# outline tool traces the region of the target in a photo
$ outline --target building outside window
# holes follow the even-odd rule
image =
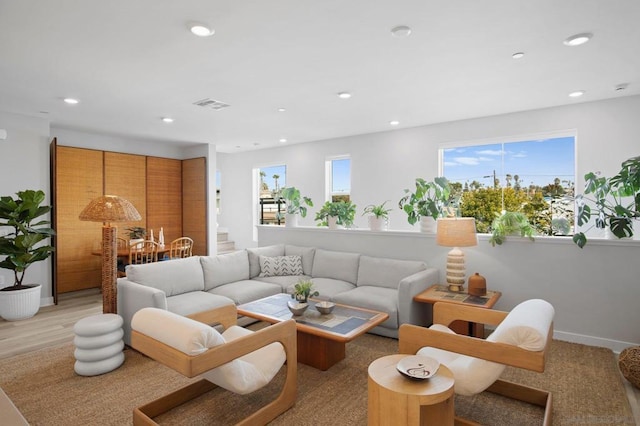
[[[334,202],[342,200],[346,202],[350,200],[351,174],[351,161],[349,156],[341,156],[339,157],[335,157],[326,161],[326,199]]]
[[[259,169],[259,195],[258,224],[281,224],[282,220],[278,219],[277,214],[279,210],[284,211],[285,207],[283,203],[277,201],[276,196],[281,189],[286,186],[286,165],[279,165],[275,166],[263,167]]]
[[[459,208],[460,216],[475,217],[477,230],[481,233],[490,233],[492,220],[503,211],[516,211],[525,213],[539,235],[572,235],[575,227],[574,209],[575,163],[575,134],[564,134],[537,138],[526,138],[503,141],[444,145],[440,150],[441,172],[452,184],[452,200]]]

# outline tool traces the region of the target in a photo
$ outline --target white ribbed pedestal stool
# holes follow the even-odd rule
[[[75,338],[73,343],[76,347],[74,354],[76,361],[74,367],[76,374],[84,376],[92,376],[107,373],[117,368],[124,362],[123,324],[122,316],[110,313],[93,315],[77,321],[74,327]]]

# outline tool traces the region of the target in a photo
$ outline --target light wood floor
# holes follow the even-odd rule
[[[72,341],[74,336],[73,329],[75,322],[84,317],[102,312],[102,298],[100,292],[96,289],[77,292],[60,295],[58,306],[50,306],[41,308],[36,316],[26,320],[11,322],[0,319],[0,359],[5,358],[43,348],[58,345]],[[640,389],[635,388],[623,378],[636,423],[640,426]]]

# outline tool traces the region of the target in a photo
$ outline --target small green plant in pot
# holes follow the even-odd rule
[[[9,233],[0,237],[0,256],[5,256],[0,263],[0,268],[7,269],[14,272],[14,285],[0,289],[2,296],[2,303],[0,303],[0,315],[9,320],[29,318],[38,312],[40,299],[40,284],[23,284],[25,273],[32,264],[45,260],[53,253],[54,249],[51,245],[46,244],[45,240],[54,235],[54,230],[49,227],[50,221],[40,218],[51,211],[51,207],[41,205],[45,198],[44,191],[27,190],[16,193],[17,197],[6,196],[0,197],[0,227],[7,227],[12,229]],[[23,292],[36,293],[34,305],[30,302],[23,312],[18,312],[13,308],[5,305],[12,302],[4,299],[10,297],[9,293]]]
[[[372,204],[365,207],[363,211],[363,216],[369,214],[370,216],[369,221],[369,225],[371,230],[382,230],[388,219],[388,214],[393,209],[385,209],[385,205],[388,200],[379,205]]]
[[[293,187],[285,187],[276,195],[276,201],[284,200],[286,205],[286,214],[289,215],[285,223],[289,226],[295,226],[291,222],[295,219],[295,215],[299,215],[304,218],[307,214],[307,207],[313,207],[313,202],[309,197],[303,196],[297,188]],[[280,220],[284,218],[284,215],[280,212],[278,212],[275,217]]]
[[[146,236],[146,229],[141,227],[130,227],[132,228],[128,228],[125,230],[129,231],[129,235],[130,239],[134,240],[139,239],[144,239]]]
[[[518,212],[511,212],[507,211],[497,217],[494,220],[491,227],[492,229],[492,235],[489,240],[492,245],[493,246],[502,244],[508,236],[516,236],[525,237],[534,242],[534,238],[535,230],[524,213]]]
[[[346,202],[341,200],[337,202],[331,202],[327,201],[316,214],[315,220],[319,222],[317,226],[327,226],[332,229],[333,229],[331,218],[335,218],[335,225],[341,225],[345,227],[348,227],[352,225],[355,217],[356,209],[356,205],[349,201]]]
[[[448,181],[445,177],[436,177],[433,181],[429,182],[421,178],[415,178],[415,192],[408,189],[404,189],[405,195],[398,203],[400,209],[406,213],[408,222],[413,225],[419,221],[424,217],[430,217],[434,221],[441,217],[445,216],[444,212],[449,204],[451,192],[451,187]]]
[[[294,291],[291,296],[291,298],[296,300],[302,303],[308,303],[308,298],[312,297],[319,296],[319,292],[313,290],[313,282],[308,280],[302,280],[294,285]]]

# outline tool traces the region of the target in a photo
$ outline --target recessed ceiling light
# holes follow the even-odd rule
[[[172,118],[168,117],[163,117],[162,120],[163,122],[168,123],[172,123],[174,120]]]
[[[522,52],[516,52],[518,53],[514,53],[512,56],[513,59],[519,59],[524,57],[524,53]]]
[[[284,108],[278,108],[278,110],[276,111],[280,112],[284,112],[287,110]]]
[[[388,123],[392,126],[396,126],[400,124],[399,121],[395,120],[393,120]]]
[[[79,103],[80,102],[76,99],[72,98],[64,98],[64,102],[68,104],[74,105]]]
[[[400,25],[393,28],[391,30],[392,35],[399,38],[406,37],[410,35],[412,31],[410,27],[404,25]]]
[[[282,143],[286,143],[287,141],[287,139],[286,138],[283,138],[279,139],[279,142]]]
[[[593,36],[593,34],[589,33],[580,33],[582,34],[577,34],[572,36],[565,39],[563,43],[568,46],[576,46],[581,45],[589,41]]]
[[[575,98],[580,97],[583,95],[584,95],[585,91],[580,90],[578,91],[570,92],[569,97]]]
[[[212,35],[216,32],[214,30],[203,24],[199,23],[192,23],[190,26],[190,31],[195,35],[201,37],[207,37]]]
[[[349,99],[352,95],[348,92],[340,92],[336,95],[340,98],[343,99]]]

